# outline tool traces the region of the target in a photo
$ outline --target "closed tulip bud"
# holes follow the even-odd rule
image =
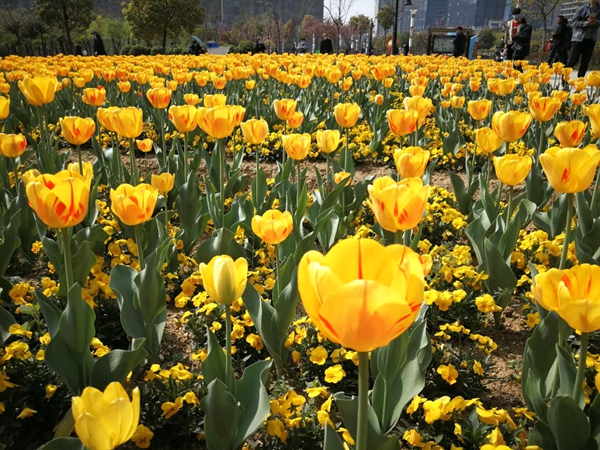
[[[397,136],[405,136],[414,132],[417,130],[417,126],[419,119],[419,113],[415,110],[402,110],[397,109],[393,110],[387,110],[386,115],[390,131]]]
[[[404,231],[414,228],[422,221],[431,186],[424,186],[421,178],[406,178],[396,183],[392,178],[386,176],[377,179],[367,188],[371,199],[367,202],[381,227],[391,232]]]
[[[198,95],[196,94],[185,94],[184,96],[184,100],[187,105],[191,105],[193,106],[197,105],[200,101],[200,99]]]
[[[95,122],[92,118],[70,117],[65,117],[60,119],[60,124],[62,131],[62,135],[69,144],[76,145],[81,145],[89,141],[94,134],[95,130]]]
[[[41,173],[36,169],[31,169],[27,171],[22,173],[21,178],[25,186],[27,186],[30,182],[34,182],[35,181],[37,177],[41,176]]]
[[[305,158],[308,154],[310,150],[311,140],[311,135],[307,133],[302,134],[295,134],[283,135],[282,138],[283,147],[290,158],[299,161]]]
[[[513,142],[520,139],[528,129],[533,117],[529,114],[517,111],[510,111],[506,112],[498,111],[492,116],[492,127],[500,139],[506,142]]]
[[[109,131],[113,132],[117,131],[113,125],[112,122],[113,113],[119,109],[118,107],[110,107],[108,108],[99,108],[97,112],[97,116],[98,120],[102,127]]]
[[[353,79],[351,77],[347,77],[342,80],[339,81],[339,86],[343,91],[347,91],[352,87],[353,83]]]
[[[7,118],[9,114],[10,110],[10,98],[6,97],[0,96],[0,120],[3,120]]]
[[[554,130],[554,135],[559,141],[562,146],[569,147],[576,147],[580,145],[585,135],[587,128],[587,124],[581,121],[575,120],[573,121],[565,122],[561,122],[557,124]]]
[[[239,105],[232,105],[231,107],[230,105],[234,126],[235,127],[240,126],[244,118],[246,110],[243,106]]]
[[[227,79],[224,77],[214,77],[212,80],[213,86],[216,88],[214,89],[220,90],[224,89],[227,83]]]
[[[588,73],[585,79],[586,82],[588,86],[597,88],[600,87],[600,72],[598,71],[593,71],[589,73]]]
[[[293,230],[293,217],[289,211],[282,212],[278,210],[268,210],[261,216],[256,214],[252,219],[252,230],[261,240],[268,244],[275,245],[284,241]]]
[[[110,194],[111,206],[111,210],[125,225],[134,226],[149,221],[152,217],[158,196],[158,192],[155,188],[148,184],[143,183],[134,187],[128,184],[119,185],[116,190],[111,189]]]
[[[556,90],[552,92],[551,97],[558,99],[561,103],[565,102],[569,96],[569,92],[567,91]]]
[[[472,118],[477,121],[483,120],[489,115],[491,108],[492,104],[490,100],[486,99],[475,101],[469,101],[467,105],[467,111]]]
[[[174,186],[174,176],[167,172],[158,175],[152,174],[151,181],[151,185],[158,191],[162,194],[166,194],[172,190]]]
[[[178,84],[177,80],[168,80],[166,84],[167,89],[168,89],[172,92],[176,91],[178,86]]]
[[[583,93],[573,93],[571,96],[572,105],[577,106],[583,105],[587,101],[587,96],[586,92],[581,92]]]
[[[205,94],[203,98],[203,103],[205,108],[212,108],[218,106],[222,106],[226,104],[227,97],[223,94],[215,94],[213,95]]]
[[[576,92],[581,92],[585,90],[587,86],[585,81],[583,80],[577,80],[573,82],[573,80],[571,80],[570,84],[572,83],[573,86]]]
[[[227,137],[231,135],[235,127],[235,121],[234,112],[231,106],[225,105],[211,108],[198,108],[197,112],[198,116],[198,124],[203,131],[214,138],[218,139]]]
[[[343,171],[334,174],[334,181],[336,185],[341,184],[339,183],[344,183],[346,187],[350,185],[351,181],[351,174],[347,172]]]
[[[516,80],[512,78],[508,78],[510,79],[500,80],[498,82],[498,89],[497,94],[503,96],[508,95],[512,93],[516,86]]]
[[[566,270],[560,270],[553,268],[536,276],[535,283],[532,287],[532,292],[537,302],[545,309],[551,311],[556,311],[561,318],[566,321],[569,326],[582,332],[590,333],[600,330],[600,266],[585,264],[581,264]]]
[[[196,107],[191,105],[176,106],[174,105],[169,108],[168,112],[169,118],[179,132],[186,133],[193,131],[198,126],[198,117],[197,113],[198,111]]]
[[[18,86],[21,91],[29,103],[34,106],[41,106],[50,103],[54,100],[56,92],[58,88],[58,81],[56,77],[38,76],[31,78],[27,77],[18,82]]]
[[[287,122],[287,126],[293,129],[296,129],[300,127],[302,123],[304,118],[304,114],[300,111],[296,111],[286,122]]]
[[[252,90],[255,88],[256,82],[255,80],[246,80],[245,82],[245,86],[247,90]]]
[[[129,81],[121,81],[123,82],[118,82],[117,85],[118,88],[121,92],[126,93],[130,92],[131,88],[131,85]]]
[[[290,99],[284,99],[280,100],[276,100],[272,103],[276,114],[279,120],[286,121],[293,115],[296,110],[297,106],[297,101]]]
[[[339,130],[318,130],[316,135],[317,145],[322,153],[329,154],[335,152],[340,142],[340,134]]]
[[[111,450],[126,442],[133,436],[139,423],[140,407],[140,393],[137,387],[133,389],[131,401],[127,393],[119,382],[111,382],[103,392],[91,387],[86,387],[80,396],[72,398],[72,410],[76,433],[83,445],[91,450]]]
[[[22,134],[8,134],[0,133],[0,154],[8,158],[16,158],[22,155],[27,147],[27,141],[26,137]]]
[[[339,103],[334,108],[334,113],[336,121],[338,125],[344,128],[351,128],[356,124],[361,113],[361,109],[359,105],[355,103]]]
[[[74,172],[81,174],[82,173],[84,178],[87,180],[91,180],[93,177],[93,166],[92,162],[83,162],[82,166],[82,170],[80,172],[79,163],[77,162],[73,163],[70,163],[67,168],[69,171]]]
[[[532,160],[530,156],[521,156],[514,154],[509,154],[501,157],[494,156],[493,161],[497,177],[503,184],[510,186],[514,186],[523,182],[531,170]]]
[[[558,192],[571,194],[581,192],[589,188],[593,180],[598,165],[600,161],[600,151],[593,145],[589,145],[582,149],[566,147],[565,148],[553,147],[546,150],[540,157],[541,164],[551,186]]]
[[[419,115],[419,128],[424,120],[429,114],[433,106],[431,99],[419,96],[414,96],[412,97],[406,97],[403,102],[406,110],[412,110],[416,111]]]
[[[139,150],[145,153],[146,153],[150,152],[153,148],[153,143],[152,139],[147,138],[147,139],[140,140],[136,140],[136,145]]]
[[[538,97],[530,100],[529,107],[531,114],[536,121],[541,122],[546,122],[552,119],[558,110],[559,110],[562,103],[560,99],[551,97]]]
[[[244,138],[248,143],[253,145],[262,144],[266,138],[269,132],[268,123],[263,119],[251,119],[241,123],[241,127]]]
[[[382,83],[384,88],[388,89],[392,86],[394,79],[390,77],[387,77],[383,79]]]
[[[591,128],[591,134],[596,138],[600,138],[600,104],[594,104],[583,108],[584,113],[588,116]]]
[[[106,90],[103,88],[87,88],[83,90],[82,97],[83,102],[89,105],[97,107],[101,106],[106,100]]]
[[[201,263],[199,267],[204,287],[209,297],[219,304],[230,305],[242,296],[247,284],[247,273],[248,265],[246,259],[241,257],[234,261],[230,256],[223,255],[221,256],[216,256],[207,264]]]
[[[384,246],[371,239],[347,239],[339,242],[325,255],[316,251],[309,251],[302,258],[298,268],[298,287],[304,308],[314,324],[327,339],[344,347],[360,352],[368,352],[387,345],[411,326],[417,316],[422,304],[425,283],[422,266],[416,253],[409,248],[401,245]]]
[[[409,92],[411,96],[422,96],[424,93],[426,86],[416,85],[411,85],[409,88]]]
[[[384,96],[380,94],[376,94],[374,98],[374,102],[377,106],[381,106],[383,104],[384,100]]]
[[[165,109],[169,104],[171,99],[172,93],[171,89],[165,88],[154,88],[150,89],[146,92],[146,96],[152,106],[157,109]]]
[[[475,130],[476,140],[477,147],[485,154],[491,154],[502,146],[503,142],[498,136],[495,131],[488,127],[486,127]]]
[[[455,96],[450,99],[451,105],[454,109],[459,109],[463,107],[465,101],[465,97],[463,96],[457,97],[459,96]]]
[[[64,170],[53,175],[49,174],[41,175],[34,179],[23,177],[26,182],[26,193],[30,205],[38,216],[49,228],[63,228],[75,226],[83,220],[87,213],[90,189],[90,179],[86,179],[77,172]]]
[[[429,160],[430,152],[424,150],[420,147],[405,147],[407,148],[397,149],[394,153],[394,158],[397,170],[402,178],[410,178],[421,177],[424,173]]]
[[[141,109],[134,107],[128,107],[124,108],[119,108],[113,111],[110,117],[110,124],[114,127],[114,131],[122,137],[132,139],[137,137],[143,132],[143,113]]]

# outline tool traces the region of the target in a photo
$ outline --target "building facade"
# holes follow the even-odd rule
[[[324,11],[324,0],[206,0],[201,3],[205,10],[206,20],[209,22],[217,22],[230,25],[245,20],[243,18],[259,16],[266,14],[285,23],[292,19],[298,26],[306,14],[311,15],[321,20],[323,19]]]
[[[448,10],[448,19],[447,26],[453,27],[458,26],[463,26],[473,28],[487,27],[491,21],[496,22],[504,19],[506,4],[506,0],[450,0]]]
[[[588,1],[582,0],[573,0],[571,1],[566,1],[561,4],[560,9],[560,14],[570,21],[572,20],[579,7],[589,2]]]

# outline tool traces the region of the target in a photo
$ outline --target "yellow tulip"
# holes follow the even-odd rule
[[[450,99],[451,105],[454,109],[459,109],[463,107],[465,101],[465,97],[463,96],[457,97],[459,96],[454,96]]]
[[[157,109],[162,109],[166,108],[169,104],[171,99],[172,93],[171,89],[165,88],[153,88],[146,91],[146,96],[152,106]]]
[[[583,332],[594,332],[600,330],[600,266],[585,264],[581,264],[566,270],[560,270],[553,268],[536,276],[535,283],[531,288],[535,298],[545,309],[554,311],[573,328]]]
[[[340,142],[340,134],[339,130],[318,130],[316,134],[316,138],[318,147],[322,153],[329,154],[335,152]]]
[[[578,106],[582,105],[586,102],[587,98],[587,96],[586,92],[581,92],[583,93],[573,93],[571,96],[571,100],[574,106]]]
[[[97,107],[101,106],[106,100],[106,90],[103,88],[87,88],[83,90],[82,97],[83,102],[89,105]]]
[[[211,108],[197,108],[198,124],[203,131],[214,138],[219,139],[227,137],[231,135],[235,127],[235,121],[234,112],[231,106],[227,105],[224,105]]]
[[[131,84],[127,81],[122,81],[124,82],[118,82],[117,85],[118,88],[121,92],[126,93],[130,92],[131,88]]]
[[[269,132],[268,123],[263,119],[251,119],[241,123],[241,127],[244,138],[248,143],[253,145],[262,144],[265,140]]]
[[[226,78],[222,77],[214,77],[212,80],[213,85],[217,90],[221,90],[224,89],[227,82]]]
[[[491,154],[502,146],[503,142],[498,136],[495,131],[488,127],[483,127],[485,128],[475,129],[476,141],[477,147],[485,154]]]
[[[370,239],[347,239],[338,243],[325,255],[315,251],[309,251],[302,258],[298,268],[298,287],[304,308],[318,330],[330,341],[359,352],[367,352],[386,345],[410,327],[416,318],[423,300],[424,286],[423,269],[417,255],[410,248],[400,245],[384,246]]]
[[[395,164],[398,172],[402,178],[410,178],[421,177],[425,171],[429,160],[430,152],[424,150],[420,147],[407,147],[405,148],[395,150],[394,155]]]
[[[561,122],[557,124],[554,130],[554,135],[559,141],[562,146],[569,147],[576,147],[580,145],[585,135],[587,128],[587,123],[576,120],[566,122]]]
[[[87,180],[93,178],[93,166],[92,162],[83,162],[83,169],[81,172],[80,170],[78,161],[74,163],[70,163],[67,168],[69,171],[79,173],[77,174],[83,173],[83,177]]]
[[[302,134],[295,134],[283,135],[282,138],[283,147],[290,158],[299,161],[305,158],[308,154],[310,150],[311,140],[311,135],[307,133]]]
[[[384,100],[384,96],[380,94],[376,94],[374,98],[374,102],[377,106],[381,106],[383,104]]]
[[[594,104],[583,108],[584,113],[588,116],[591,128],[591,134],[596,138],[600,138],[600,104]]]
[[[424,93],[426,86],[416,85],[411,85],[409,88],[409,92],[411,96],[422,96]]]
[[[189,105],[176,106],[174,105],[169,108],[168,112],[169,118],[179,132],[186,133],[193,131],[198,125],[198,110],[195,106]]]
[[[588,86],[597,88],[600,87],[600,71],[592,71],[586,76],[585,80]]]
[[[293,115],[296,110],[297,106],[296,100],[288,99],[284,99],[280,100],[276,100],[272,103],[276,114],[279,120],[286,121]]]
[[[91,139],[95,131],[95,122],[92,118],[70,117],[65,117],[60,119],[60,124],[63,136],[67,142],[73,145],[82,145]]]
[[[50,228],[62,228],[71,227],[80,223],[87,214],[90,189],[90,179],[86,179],[77,172],[64,170],[54,175],[48,174],[41,175],[29,181],[24,175],[23,179],[26,183],[26,193],[30,205],[37,215]]]
[[[359,105],[355,103],[339,103],[334,108],[334,113],[336,121],[340,127],[347,128],[351,128],[356,124],[361,113],[361,109]]]
[[[381,227],[392,232],[409,230],[418,225],[423,218],[431,187],[425,186],[420,178],[406,178],[396,183],[392,178],[385,176],[375,180],[373,184],[367,187],[371,199],[367,202]]]
[[[22,173],[21,178],[25,186],[26,186],[30,183],[35,181],[37,177],[41,176],[41,173],[36,169],[31,169],[27,171]]]
[[[500,139],[506,142],[513,142],[521,138],[525,133],[529,127],[532,117],[530,114],[517,111],[510,111],[506,112],[498,111],[492,116],[492,127]]]
[[[149,221],[152,217],[158,196],[158,192],[155,188],[148,184],[143,183],[134,187],[128,184],[119,185],[116,190],[111,189],[110,193],[111,207],[112,212],[126,225],[133,226]]]
[[[204,287],[209,297],[219,304],[230,305],[241,297],[246,287],[247,281],[248,264],[246,259],[242,257],[234,261],[230,256],[226,255],[213,257],[208,264],[202,263],[198,266],[201,274]]]
[[[551,186],[558,192],[574,194],[588,189],[592,182],[598,165],[600,161],[600,151],[593,145],[589,145],[582,149],[566,147],[562,148],[554,147],[547,149],[540,157],[541,164]]]
[[[245,82],[245,86],[247,90],[251,90],[254,89],[255,85],[256,85],[256,81],[254,80],[246,80]]]
[[[233,105],[231,106],[230,106],[232,118],[233,119],[234,127],[240,126],[242,122],[244,119],[246,109],[243,106],[239,105]]]
[[[54,100],[56,91],[57,91],[59,83],[56,77],[38,76],[32,78],[27,77],[18,82],[18,86],[21,91],[29,103],[34,106],[41,106],[50,103]]]
[[[252,220],[252,231],[267,244],[275,245],[284,241],[293,230],[293,218],[289,211],[282,212],[278,210],[267,210],[262,216],[258,215],[255,215]]]
[[[114,127],[114,131],[122,137],[132,139],[137,137],[143,132],[143,113],[141,109],[134,107],[128,107],[124,108],[119,108],[113,111],[110,117],[110,124]]]
[[[568,91],[564,91],[556,90],[552,92],[551,96],[560,100],[561,103],[566,101],[569,96],[569,92]]]
[[[300,127],[302,123],[304,118],[304,114],[299,111],[297,111],[286,121],[289,128],[296,129]]]
[[[512,78],[508,78],[510,79],[498,80],[498,87],[497,94],[503,96],[511,94],[514,90],[516,86],[516,80]]]
[[[3,120],[7,118],[9,114],[10,110],[10,98],[8,97],[0,96],[0,120]]]
[[[560,99],[552,97],[534,97],[529,102],[529,107],[531,114],[536,121],[541,122],[546,122],[552,119],[558,110],[559,110],[562,103]]]
[[[187,105],[191,105],[193,106],[197,105],[200,101],[199,95],[190,93],[191,94],[185,94],[184,96],[184,100]]]
[[[75,430],[82,444],[91,450],[111,450],[128,441],[133,435],[138,425],[140,412],[140,393],[137,387],[133,389],[131,401],[126,391],[119,382],[111,382],[103,392],[91,387],[86,387],[80,396],[72,398],[72,411],[75,424]]]
[[[337,185],[343,182],[345,183],[345,186],[349,186],[351,182],[351,177],[352,177],[350,173],[343,171],[341,171],[334,174],[334,181],[336,185]]]
[[[419,127],[421,126],[424,120],[429,114],[432,108],[433,108],[433,104],[431,99],[419,96],[414,96],[412,97],[406,97],[403,102],[403,104],[406,110],[413,110],[418,112],[419,116]]]
[[[145,153],[146,153],[150,152],[153,148],[153,143],[152,139],[147,138],[147,139],[140,140],[136,140],[136,145],[139,150]]]
[[[27,141],[26,137],[22,134],[8,134],[0,133],[0,154],[8,158],[16,158],[22,155],[27,147]]]
[[[213,95],[205,94],[203,98],[203,103],[205,108],[212,108],[218,106],[222,106],[226,104],[227,97],[223,94],[215,94]]]
[[[163,194],[165,194],[169,192],[173,189],[174,185],[174,176],[167,172],[158,175],[152,174],[151,181],[151,185],[158,191]]]
[[[491,101],[486,99],[475,101],[469,101],[467,105],[467,111],[472,118],[477,121],[483,120],[489,115],[492,105]]]
[[[110,107],[108,108],[99,108],[97,112],[97,116],[98,120],[102,127],[109,131],[113,132],[117,131],[113,125],[112,122],[113,113],[119,109],[118,107]]]
[[[343,91],[347,91],[352,87],[353,83],[353,79],[351,77],[347,77],[337,83],[339,84],[339,86]],[[384,86],[385,84],[385,79],[384,81]],[[388,86],[387,86],[385,87],[390,87]]]
[[[386,115],[390,131],[397,136],[405,136],[416,131],[419,119],[419,113],[415,110],[405,110],[396,109],[392,110],[387,110]]]
[[[514,154],[508,154],[502,157],[494,156],[493,159],[494,167],[499,180],[506,185],[510,186],[514,186],[523,182],[531,170],[532,164],[532,158],[529,156],[521,156]]]

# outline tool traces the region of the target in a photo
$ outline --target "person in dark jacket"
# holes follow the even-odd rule
[[[590,0],[588,4],[582,5],[576,12],[572,22],[573,29],[572,38],[572,52],[566,67],[574,67],[581,58],[581,63],[578,72],[578,77],[585,77],[598,36],[598,32],[600,25],[600,5],[598,0]]]
[[[333,53],[333,45],[331,39],[326,35],[328,34],[324,34],[322,40],[320,44],[320,53],[323,54],[329,54]]]
[[[552,44],[547,62],[551,66],[556,60],[566,65],[567,61],[567,52],[570,39],[568,39],[569,29],[568,21],[564,16],[560,15],[557,18],[557,27],[552,36]]]
[[[513,49],[514,51],[514,60],[524,60],[529,56],[530,52],[530,46],[532,34],[533,30],[531,25],[528,24],[526,19],[524,17],[519,20],[519,26],[516,37],[514,39]]]
[[[265,53],[266,51],[266,47],[262,40],[261,38],[257,39],[254,51],[255,55],[257,53]]]
[[[99,34],[100,33],[94,32],[93,49],[96,56],[106,55],[106,52],[103,41]]]
[[[453,56],[456,57],[464,56],[466,48],[466,36],[463,31],[463,28],[459,26],[456,30],[456,36],[452,42],[453,46]]]

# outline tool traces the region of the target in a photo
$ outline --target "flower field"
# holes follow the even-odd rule
[[[0,448],[62,450],[158,449],[495,450],[599,450],[600,444],[600,202],[597,177],[600,160],[600,71],[574,81],[562,64],[534,66],[429,56],[393,57],[258,55],[201,56],[0,58]]]

